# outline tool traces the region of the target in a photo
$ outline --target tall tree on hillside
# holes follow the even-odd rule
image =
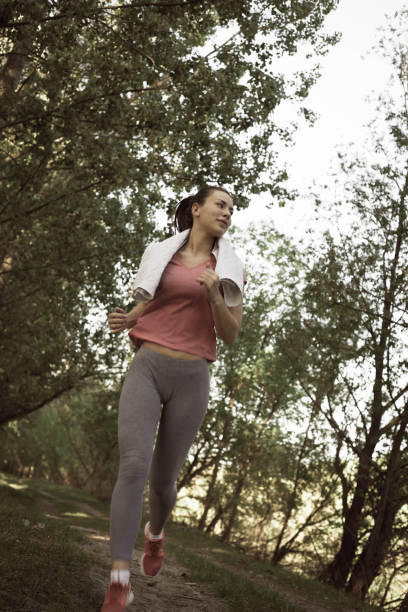
[[[165,210],[170,201],[162,198],[164,188],[178,194],[210,180],[229,185],[237,194],[236,207],[245,205],[247,194],[268,190],[273,198],[285,192],[282,183],[285,176],[275,165],[272,139],[287,139],[289,134],[273,121],[273,111],[281,100],[291,98],[300,106],[316,76],[314,70],[286,79],[274,70],[274,58],[295,52],[300,42],[306,42],[314,54],[322,54],[335,39],[319,33],[325,17],[337,4],[338,0],[283,2],[166,0],[159,2],[92,0],[34,0],[29,2],[10,0],[0,6],[2,68],[0,72],[0,126],[2,138],[0,152],[0,280],[1,330],[0,367],[2,398],[0,422],[7,422],[39,408],[85,378],[112,366],[111,346],[101,331],[88,324],[90,313],[98,314],[124,295],[123,284],[128,282],[132,270],[153,230],[153,213],[159,208]],[[219,44],[212,37],[220,29],[226,34]]]
[[[343,530],[338,551],[324,573],[324,578],[337,587],[347,589],[364,598],[383,564],[393,536],[393,527],[401,508],[407,501],[404,483],[407,453],[408,411],[408,227],[407,220],[408,198],[408,111],[406,105],[408,86],[408,48],[406,44],[408,12],[404,11],[400,16],[398,27],[393,27],[390,40],[384,39],[381,45],[391,57],[402,92],[402,100],[395,99],[381,102],[389,137],[378,126],[373,151],[374,163],[359,156],[355,159],[342,158],[341,167],[345,181],[345,195],[340,205],[351,213],[351,229],[341,238],[328,238],[325,251],[313,271],[315,294],[326,300],[327,311],[354,312],[360,318],[357,344],[351,345],[353,367],[342,367],[339,372],[343,390],[341,394],[328,391],[323,410],[341,447],[336,466],[343,486]]]

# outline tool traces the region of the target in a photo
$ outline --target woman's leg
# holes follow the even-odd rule
[[[180,360],[174,360],[176,364],[172,368],[175,381],[170,398],[164,405],[154,452],[150,477],[150,489],[149,493],[150,511],[150,532],[154,534],[160,534],[171,513],[177,499],[176,481],[177,477],[204,417],[208,405],[209,385],[209,372],[207,362],[203,360],[191,361],[180,363]]]
[[[115,569],[126,569],[129,565],[135,540],[139,529],[142,509],[143,491],[150,467],[153,450],[154,438],[160,414],[161,400],[153,378],[150,365],[144,358],[144,353],[141,349],[134,358],[127,375],[121,393],[119,408],[118,432],[120,453],[120,462],[118,478],[113,492],[111,504],[110,525],[111,551]]]

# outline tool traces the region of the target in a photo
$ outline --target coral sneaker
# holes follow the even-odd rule
[[[108,587],[103,605],[100,612],[123,612],[127,606],[134,600],[134,596],[131,590],[130,582],[126,585],[119,583],[111,583]]]
[[[146,540],[144,553],[141,559],[141,571],[144,576],[155,576],[159,574],[163,562],[164,556],[163,544],[164,542],[164,531],[162,532],[163,536],[159,539],[149,539],[149,523],[147,523],[145,527],[145,534]]]

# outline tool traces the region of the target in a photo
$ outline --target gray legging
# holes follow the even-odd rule
[[[209,387],[209,369],[206,359],[188,360],[176,359],[157,353],[142,345],[132,362],[123,385],[120,399],[118,428],[120,455],[119,475],[112,495],[110,530],[112,559],[130,561],[135,540],[140,526],[144,488],[150,468],[150,520],[156,525],[165,525],[177,500],[176,479],[207,410]],[[158,434],[153,454],[154,437],[159,422]]]

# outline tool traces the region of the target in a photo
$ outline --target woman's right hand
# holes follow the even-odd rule
[[[128,320],[126,312],[122,308],[116,307],[114,312],[108,315],[108,321],[111,333],[118,333],[123,331],[128,328]]]

